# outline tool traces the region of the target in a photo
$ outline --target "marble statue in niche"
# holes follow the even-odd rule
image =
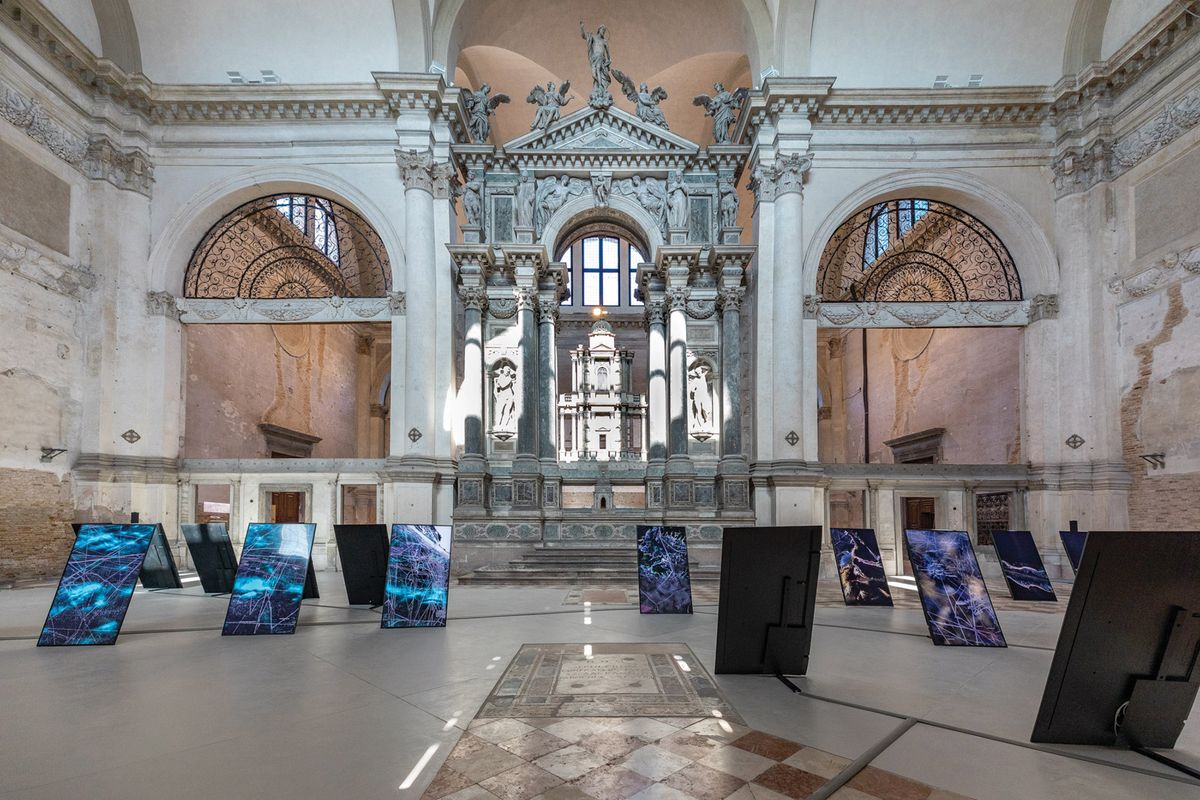
[[[484,186],[482,177],[478,171],[473,170],[468,175],[468,180],[454,191],[462,198],[463,210],[468,226],[483,226],[483,192]]]
[[[493,409],[491,434],[502,441],[516,434],[517,430],[516,387],[517,368],[509,359],[500,359],[494,366],[492,372]]]
[[[545,88],[539,85],[534,86],[527,98],[527,102],[539,106],[529,130],[545,130],[560,118],[560,109],[569,103],[573,97],[568,95],[571,81],[564,81],[557,91],[553,82],[548,82]]]
[[[490,118],[499,104],[511,102],[509,96],[500,92],[493,96],[489,96],[491,89],[489,84],[483,83],[478,90],[466,92],[463,96],[468,116],[468,126],[472,139],[476,143],[485,143],[490,132]]]
[[[688,196],[680,171],[672,171],[669,176],[667,185],[668,199],[668,227],[674,229],[682,229],[688,227],[688,217],[689,211]]]
[[[580,32],[588,47],[588,57],[593,79],[593,88],[589,97],[589,105],[600,110],[608,109],[613,104],[613,99],[608,88],[611,82],[611,60],[608,43],[606,25],[600,25],[594,34],[587,32],[582,21],[580,21]]]
[[[598,207],[607,207],[609,203],[609,198],[611,193],[612,179],[611,173],[593,173],[591,176],[591,183],[594,201]]]
[[[522,173],[516,189],[515,216],[515,224],[520,227],[530,228],[534,226],[534,208],[536,189],[534,177],[528,173]]]
[[[667,92],[660,86],[650,91],[647,83],[642,82],[638,88],[627,75],[619,70],[613,68],[612,73],[622,87],[624,95],[635,104],[637,117],[642,121],[669,130],[669,126],[662,111],[659,107],[660,102],[668,98]]]
[[[722,228],[728,228],[736,227],[740,200],[738,196],[736,187],[732,178],[722,177],[719,181],[719,187],[720,199],[719,206]]]
[[[715,433],[713,402],[713,370],[706,362],[697,360],[689,367],[687,387],[690,417],[690,432],[693,437],[703,441]]]
[[[735,120],[735,112],[741,105],[743,100],[748,94],[748,89],[740,88],[731,93],[720,83],[715,83],[714,88],[714,95],[710,96],[702,94],[694,97],[693,104],[705,108],[706,115],[713,118],[712,126],[714,142],[718,144],[727,144],[731,142],[730,128]]]

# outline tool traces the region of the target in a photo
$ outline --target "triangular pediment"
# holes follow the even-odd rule
[[[615,151],[672,154],[695,154],[699,149],[698,145],[663,128],[642,121],[634,115],[615,107],[603,110],[587,107],[565,116],[544,131],[532,131],[505,144],[502,149],[509,154],[555,151]]]

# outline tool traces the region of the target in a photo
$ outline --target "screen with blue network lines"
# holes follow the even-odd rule
[[[685,528],[662,526],[637,526],[639,600],[640,610],[642,614],[676,613],[692,613],[693,607],[690,580],[689,562]]]
[[[1006,643],[968,535],[962,531],[922,530],[905,530],[905,538],[924,613],[932,640],[938,645],[1005,647]]]
[[[393,524],[392,525],[381,628],[438,627],[446,625],[450,569],[451,526]]]
[[[85,524],[80,526],[38,642],[42,646],[114,644],[126,613],[148,548],[157,526],[153,524]]]
[[[289,634],[295,633],[316,528],[315,524],[283,524],[253,523],[248,526],[245,542],[235,578],[223,630],[223,635]]]
[[[1056,601],[1057,598],[1031,533],[1027,531],[991,531],[1001,569],[1013,599],[1020,601]]]

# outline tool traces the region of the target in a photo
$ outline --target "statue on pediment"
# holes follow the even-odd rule
[[[545,88],[540,85],[535,85],[526,99],[528,103],[537,105],[538,109],[531,125],[530,130],[545,130],[560,118],[560,109],[569,103],[572,98],[568,93],[570,86],[570,81],[564,81],[557,91],[553,82],[548,82]]]
[[[642,82],[638,88],[627,75],[619,70],[613,69],[612,74],[621,85],[625,96],[635,104],[637,117],[644,122],[669,130],[669,126],[662,111],[659,107],[660,102],[668,98],[667,92],[660,86],[650,91],[647,83]]]
[[[712,126],[714,142],[718,144],[731,144],[730,128],[735,121],[735,114],[749,92],[747,88],[740,88],[733,92],[729,92],[721,83],[715,83],[714,88],[714,95],[710,96],[702,94],[694,97],[693,104],[705,108],[705,114],[713,118]]]
[[[493,96],[489,96],[491,89],[489,84],[483,83],[478,90],[466,92],[463,96],[468,116],[468,127],[473,141],[478,144],[486,143],[490,130],[490,118],[499,104],[511,102],[509,96],[500,92]]]
[[[608,88],[611,82],[611,60],[608,43],[606,25],[600,25],[595,33],[588,33],[580,20],[581,37],[587,42],[589,62],[593,80],[593,88],[589,98],[589,103],[592,107],[602,110],[609,108],[614,101]]]

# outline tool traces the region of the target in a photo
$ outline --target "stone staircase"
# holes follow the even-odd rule
[[[465,585],[507,584],[552,585],[637,586],[636,550],[631,543],[620,547],[588,546],[536,545],[534,550],[504,564],[483,567],[459,578],[458,583]],[[692,582],[719,582],[720,566],[702,566],[693,560],[688,566]]]

